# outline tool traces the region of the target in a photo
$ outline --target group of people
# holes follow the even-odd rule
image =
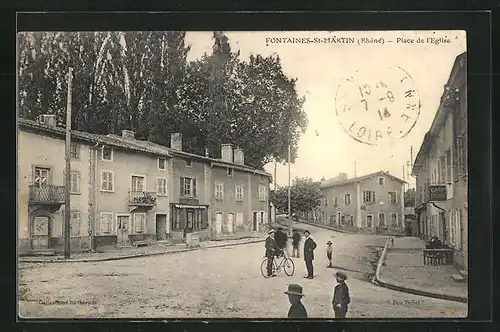
[[[266,238],[265,245],[266,251],[265,255],[268,259],[267,264],[267,274],[270,278],[276,276],[272,270],[272,262],[274,258],[283,256],[286,250],[287,236],[283,231],[281,227],[277,231],[271,230]],[[336,318],[345,318],[350,301],[349,290],[345,282],[347,278],[345,273],[338,271],[335,275],[337,281],[332,302],[333,310]],[[307,311],[301,302],[301,300],[304,295],[302,286],[297,284],[290,284],[285,294],[288,295],[291,306],[288,314],[288,318],[307,318]],[[303,255],[307,271],[306,279],[314,279],[314,269],[313,265],[314,255],[314,251],[317,247],[316,242],[311,238],[309,230],[304,231],[305,240],[304,244]],[[295,230],[292,236],[293,257],[299,257],[299,252],[300,234]],[[328,262],[327,268],[333,268],[332,261],[332,257],[333,251],[332,242],[328,240],[326,250]]]

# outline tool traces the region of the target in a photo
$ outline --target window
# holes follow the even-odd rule
[[[101,191],[113,192],[114,190],[114,173],[110,171],[101,171]]]
[[[384,177],[379,177],[378,180],[379,185],[382,185],[383,187],[384,183],[384,179],[385,181]]]
[[[324,205],[327,206],[328,206],[328,199],[326,196],[324,199]]]
[[[36,167],[34,170],[34,178],[33,180],[35,185],[40,186],[48,185],[49,183],[49,171],[51,171],[47,168],[40,168]]]
[[[350,216],[349,220],[350,222],[350,226],[354,226],[355,220],[354,221],[354,216]]]
[[[243,185],[236,185],[236,201],[243,201],[244,194],[243,191]]]
[[[145,177],[143,176],[132,176],[131,179],[131,191],[134,192],[144,192],[146,187],[145,182]]]
[[[136,213],[132,216],[134,216],[134,228],[133,228],[135,233],[143,233],[145,232],[146,220],[146,214],[144,213]]]
[[[397,196],[397,192],[395,191],[390,191],[389,194],[389,203],[392,204],[397,204],[398,202]]]
[[[190,160],[186,160],[185,162],[185,166],[188,167],[192,167],[192,161]]]
[[[333,197],[333,201],[334,207],[337,207],[338,205],[337,197]]]
[[[171,229],[176,230],[182,229],[181,228],[181,213],[180,215],[181,210],[179,209],[175,209],[172,215],[172,218]]]
[[[262,185],[259,185],[259,201],[265,201],[267,198],[267,190],[266,186]]]
[[[102,152],[102,160],[112,161],[113,159],[113,149],[110,147],[103,147]]]
[[[71,159],[79,159],[80,157],[80,145],[76,142],[71,142],[70,149],[70,155]]]
[[[227,175],[230,177],[234,176],[233,175],[233,169],[231,168],[227,168]]]
[[[379,225],[380,227],[384,227],[385,225],[385,214],[383,213],[379,213]]]
[[[70,233],[72,237],[76,237],[80,236],[80,211],[76,210],[72,211],[71,210],[70,229]]]
[[[216,200],[223,200],[224,194],[224,184],[220,182],[215,182],[215,192]]]
[[[394,227],[399,226],[398,221],[397,214],[395,213],[391,213],[391,226]]]
[[[195,197],[197,196],[196,185],[196,179],[185,177],[181,177],[180,180],[180,191],[181,196]]]
[[[167,179],[165,178],[158,178],[158,186],[157,191],[158,195],[165,196],[167,196]]]
[[[112,228],[113,214],[111,213],[106,213],[104,212],[100,214],[100,233],[104,235],[108,235],[112,233]]]
[[[80,192],[80,173],[77,171],[71,171],[70,174],[70,193],[73,194],[79,194]]]
[[[236,213],[236,225],[239,226],[243,226],[243,213],[239,212],[240,213]]]
[[[448,149],[445,154],[446,158],[446,181],[447,183],[451,183],[452,162],[451,157],[451,151],[452,150]]]
[[[166,159],[164,158],[158,158],[158,169],[161,170],[166,170]]]
[[[375,191],[363,191],[363,202],[366,203],[374,203],[375,201]]]
[[[351,199],[350,194],[345,194],[344,199],[344,201],[345,205],[349,205],[351,203]]]

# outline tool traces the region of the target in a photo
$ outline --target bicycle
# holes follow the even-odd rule
[[[275,261],[279,258],[277,257],[272,259],[272,275],[273,275],[282,268],[287,276],[291,276],[295,273],[294,272],[295,269],[293,260],[287,257],[286,256],[284,251],[282,251],[283,255],[279,257],[283,257],[282,258],[278,265]],[[269,258],[266,257],[262,263],[261,266],[261,271],[262,275],[266,278],[267,278],[271,277],[267,275],[267,266]]]

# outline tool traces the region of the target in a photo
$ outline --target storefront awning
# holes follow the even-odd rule
[[[196,209],[206,209],[207,207],[203,205],[187,205],[179,204],[175,204],[176,209],[177,208],[179,208],[183,209],[181,208]]]

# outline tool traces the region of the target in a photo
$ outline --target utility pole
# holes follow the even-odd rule
[[[65,243],[64,250],[64,255],[66,259],[70,259],[70,229],[71,225],[70,221],[71,217],[70,198],[71,172],[71,114],[72,96],[71,92],[72,78],[72,70],[71,66],[69,69],[67,81],[68,85],[67,103],[66,122],[66,134],[65,157],[66,161],[65,182],[65,208],[64,231],[64,239]]]
[[[291,143],[289,143],[288,146],[288,205],[289,225],[289,235],[291,238],[292,232],[292,221],[291,202]]]

